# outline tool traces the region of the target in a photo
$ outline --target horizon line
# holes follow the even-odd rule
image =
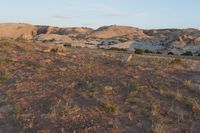
[[[36,26],[46,26],[50,27],[63,28],[89,28],[95,30],[96,30],[102,27],[117,26],[121,26],[126,27],[135,28],[143,30],[169,30],[167,29],[182,30],[193,29],[200,30],[200,28],[188,27],[181,28],[179,27],[168,27],[158,28],[160,27],[156,28],[146,28],[138,27],[130,25],[113,24],[111,24],[99,26],[96,28],[88,26],[61,26],[54,24],[56,25],[46,24],[37,24],[26,22],[0,22],[0,24],[26,24]]]

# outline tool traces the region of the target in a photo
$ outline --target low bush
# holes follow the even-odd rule
[[[193,53],[191,51],[187,51],[184,53],[180,55],[187,56],[193,56]]]
[[[1,77],[0,78],[0,83],[4,82],[6,79],[7,78]]]
[[[168,55],[174,55],[174,53],[173,52],[169,52]]]
[[[148,53],[153,53],[153,52],[147,49],[143,52]]]
[[[53,48],[52,47],[51,52],[55,53],[59,53],[57,52],[62,53],[66,52],[66,48],[63,46],[58,46],[60,47]]]
[[[100,104],[100,108],[107,113],[115,113],[119,111],[119,107],[118,109],[117,105],[114,104],[109,102],[103,102],[101,103]]]
[[[138,54],[143,55],[144,53],[145,52],[141,49],[135,49],[135,54]]]
[[[177,58],[173,59],[170,63],[171,65],[178,64],[182,64],[182,60],[180,58]]]
[[[109,50],[122,51],[128,51],[126,49],[122,48],[111,47]]]
[[[71,43],[64,43],[63,46],[66,47],[71,47],[72,46]]]

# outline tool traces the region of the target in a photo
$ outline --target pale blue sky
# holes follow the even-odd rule
[[[127,25],[142,28],[187,28],[191,27],[200,29],[200,0],[95,0],[31,0],[0,0],[0,22],[19,22],[36,24],[47,25],[59,26],[63,27],[80,26],[96,28],[101,26],[114,24],[121,25]]]

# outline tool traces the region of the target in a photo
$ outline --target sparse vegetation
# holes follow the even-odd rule
[[[66,52],[66,50],[65,46],[59,46],[55,48],[52,48],[51,51],[53,53],[62,53]]]
[[[152,133],[169,133],[169,132],[166,126],[163,122],[159,122],[155,124],[154,124],[152,128]]]
[[[191,51],[187,51],[184,53],[180,55],[187,56],[193,56],[193,53]]]
[[[0,77],[0,83],[4,82],[6,79],[5,77]]]
[[[73,115],[72,114],[77,112],[79,109],[78,107],[74,106],[71,99],[66,97],[63,97],[58,99],[56,104],[52,107],[50,112],[49,115],[50,118],[56,119],[56,117],[60,117],[65,118],[69,117],[69,115]]]
[[[63,50],[59,50],[55,46],[55,54],[42,51],[45,49],[51,49],[52,47],[29,43],[28,47],[25,42],[16,42],[6,47],[2,47],[0,53],[0,109],[3,113],[0,113],[0,132],[8,129],[17,129],[22,132],[100,132],[107,132],[111,133],[120,132],[137,132],[170,133],[174,131],[198,133],[200,114],[199,69],[200,61],[195,58],[180,57],[176,58],[167,56],[158,56],[149,54],[141,56],[136,54],[134,56],[134,60],[124,63],[123,59],[129,55],[125,52],[118,52],[114,50],[107,51],[101,50],[92,50],[85,48],[79,49],[68,47]],[[66,52],[63,56],[57,51]],[[15,46],[24,48],[24,52]],[[187,67],[183,67],[186,63],[191,64]]]
[[[172,52],[168,52],[168,55],[174,55],[174,53]]]
[[[163,54],[161,52],[157,51],[156,54]]]
[[[63,46],[66,47],[71,47],[73,45],[70,43],[64,43]]]
[[[181,65],[182,64],[182,60],[180,58],[176,58],[174,59],[169,63],[172,65]]]
[[[147,49],[143,52],[148,53],[153,53],[153,52]]]
[[[122,51],[127,51],[127,49],[120,48],[112,47],[108,50]]]
[[[144,53],[145,52],[141,49],[135,49],[135,53],[138,54],[143,55]]]
[[[23,111],[21,106],[17,105],[16,105],[13,110],[14,115],[15,113],[16,119],[20,119],[19,118],[22,113],[22,111]]]
[[[100,108],[107,113],[115,113],[119,111],[119,108],[117,107],[118,106],[108,101],[100,103]]]
[[[191,107],[192,110],[195,115],[196,116],[200,116],[200,105],[198,100],[194,99],[189,97],[190,98],[186,98],[186,103],[187,103],[189,107]]]

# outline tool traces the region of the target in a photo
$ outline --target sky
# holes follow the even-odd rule
[[[47,25],[63,27],[86,27],[97,28],[101,26],[110,25],[124,25],[147,29],[170,28],[195,28],[200,29],[200,0],[95,0],[31,0],[0,0],[0,23],[14,22],[19,23],[27,23],[41,25]]]

